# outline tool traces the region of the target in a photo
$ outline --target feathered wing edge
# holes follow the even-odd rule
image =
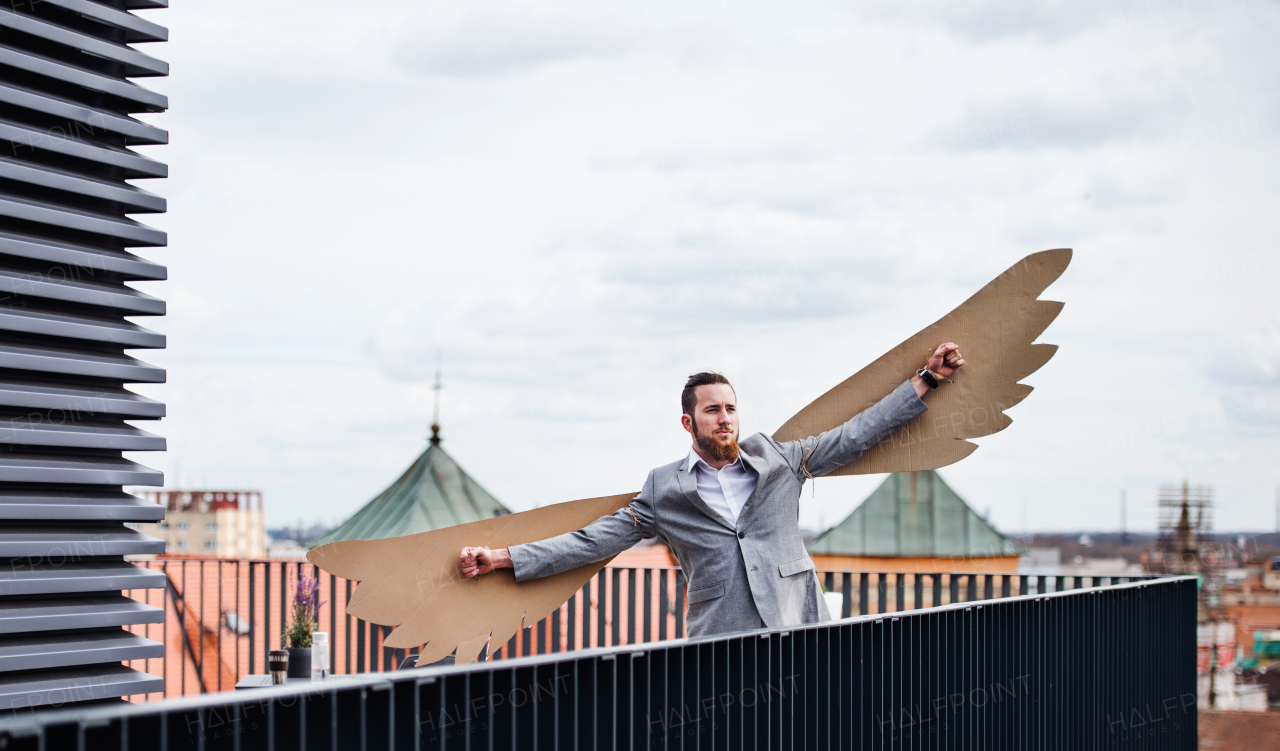
[[[347,605],[347,612],[370,622],[396,627],[382,645],[395,648],[411,648],[426,644],[417,664],[430,664],[457,650],[457,663],[471,662],[490,638],[496,646],[506,642],[524,624],[532,624],[551,613],[609,562],[602,561],[549,577],[516,585],[510,569],[474,579],[462,579],[458,555],[464,546],[508,547],[576,530],[627,505],[636,493],[569,502],[413,535],[377,540],[340,541],[314,548],[307,556],[312,563],[333,575],[361,582]]]
[[[1033,388],[1017,382],[1043,366],[1056,351],[1056,345],[1032,344],[1061,311],[1062,303],[1037,300],[1038,296],[1064,272],[1072,257],[1070,248],[1033,253],[1017,263],[940,320],[922,330],[801,410],[774,434],[775,440],[786,441],[817,435],[842,424],[883,397],[915,372],[941,342],[953,341],[959,344],[967,364],[929,397],[929,410],[852,463],[830,473],[835,475],[921,471],[949,465],[971,454],[978,446],[964,439],[985,436],[1003,429],[1013,421],[1003,412],[1026,397]]]

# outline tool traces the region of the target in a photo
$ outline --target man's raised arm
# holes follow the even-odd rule
[[[611,515],[602,517],[584,528],[540,541],[493,550],[482,547],[464,547],[460,553],[463,575],[468,578],[488,573],[499,568],[513,568],[516,582],[546,577],[612,557],[638,543],[641,539],[653,537],[655,533],[651,502],[654,477],[650,474],[641,492],[630,504]]]

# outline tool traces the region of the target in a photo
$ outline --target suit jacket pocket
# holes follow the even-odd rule
[[[782,577],[788,577],[806,571],[810,571],[815,569],[815,565],[811,558],[805,557],[784,563],[779,565],[779,572]]]
[[[696,603],[721,597],[725,595],[725,590],[723,582],[713,584],[688,591],[687,598],[688,605],[692,605]]]

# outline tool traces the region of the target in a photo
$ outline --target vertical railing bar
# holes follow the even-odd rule
[[[288,584],[288,567],[287,562],[281,560],[279,574],[280,590],[279,609],[279,637],[281,650],[288,647],[286,639],[288,600],[287,594]]]
[[[668,571],[664,569],[659,571],[658,597],[659,601],[659,610],[658,637],[660,641],[666,640],[668,636],[668,629],[667,618],[669,610],[668,599]]]
[[[621,604],[622,600],[621,593],[621,578],[622,570],[618,568],[610,568],[610,611],[612,618],[610,646],[619,646],[621,638]]]
[[[626,575],[628,580],[628,606],[627,629],[627,644],[635,644],[637,615],[636,611],[637,597],[637,570],[634,568],[629,568]]]
[[[843,598],[841,618],[849,618],[852,613],[852,582],[853,574],[847,571],[842,573],[842,594]]]
[[[357,641],[356,646],[356,663],[355,670],[357,674],[365,673],[365,634],[364,621],[357,617],[355,620],[355,624]]]
[[[179,617],[179,627],[184,641],[187,640],[187,633],[185,627],[185,612],[186,594],[186,560],[180,561],[180,573],[183,583],[183,607],[181,612],[178,611],[178,594],[175,590],[174,602],[175,612]],[[186,696],[185,685],[185,678],[186,672],[185,668],[186,654],[184,650],[180,662],[180,673],[181,677],[180,681],[181,695]],[[172,579],[167,585],[172,588]]]
[[[676,589],[675,594],[676,600],[675,605],[676,631],[675,638],[682,638],[686,636],[685,629],[685,605],[687,584],[682,569],[678,569],[675,574],[676,584]]]
[[[577,605],[579,597],[579,593],[575,591],[569,598],[567,602],[566,650],[567,651],[573,651],[578,648],[576,646],[577,628]]]
[[[607,569],[602,569],[596,576],[596,595],[597,625],[595,647],[601,647],[606,646],[607,642],[607,578],[608,580]]]
[[[548,653],[558,653],[560,650],[560,638],[562,631],[562,607],[558,607],[549,615],[549,634]]]
[[[218,613],[219,621],[216,627],[217,631],[216,641],[217,661],[216,669],[217,675],[217,690],[222,691],[222,631],[221,622],[222,616],[221,609],[223,601],[222,572],[222,562],[218,560],[215,564],[218,570]]]
[[[652,641],[652,577],[653,569],[646,567],[643,574],[643,609],[644,617],[643,640],[646,644]]]
[[[589,579],[583,586],[581,591],[582,595],[582,641],[584,649],[591,647],[591,627],[592,623],[591,614],[592,599],[591,594],[591,589],[592,581]]]
[[[534,624],[524,622],[522,630],[522,652],[521,656],[528,656],[532,654],[532,646],[533,628]],[[444,743],[442,738],[441,744]]]
[[[351,646],[352,628],[352,616],[346,609],[346,605],[350,602],[352,591],[352,583],[349,579],[344,581],[344,626],[343,640],[345,657],[344,662],[344,673],[348,675],[352,674],[352,664],[351,660],[352,654]]]
[[[337,636],[336,632],[337,624],[336,616],[337,604],[337,587],[336,578],[333,574],[326,572],[328,576],[330,593],[329,604],[329,653],[328,670],[331,675],[334,671],[334,666],[336,662],[336,642]]]
[[[249,636],[248,653],[249,665],[248,674],[254,674],[255,666],[255,644],[257,636],[256,607],[255,562],[248,561],[249,609]],[[264,673],[269,672],[264,669]]]

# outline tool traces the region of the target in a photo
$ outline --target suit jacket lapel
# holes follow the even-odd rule
[[[680,487],[687,500],[706,516],[731,530],[736,531],[735,527],[722,515],[707,505],[703,500],[697,490],[696,470],[688,470],[680,468],[676,471]]]
[[[756,486],[744,504],[738,518],[740,527],[745,521],[755,499],[760,491],[768,466],[766,460],[741,452],[740,456],[745,466],[757,476]]]

